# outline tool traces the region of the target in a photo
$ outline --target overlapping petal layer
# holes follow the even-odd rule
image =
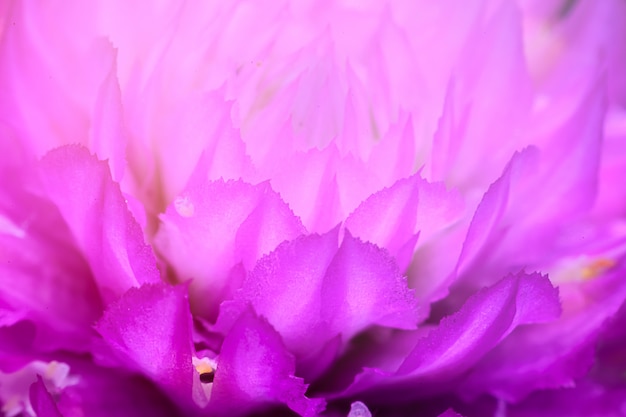
[[[410,416],[620,416],[624,410],[624,264],[626,233],[623,181],[626,176],[625,4],[620,0],[486,0],[302,1],[298,0],[205,2],[201,0],[151,2],[44,0],[32,3],[8,0],[0,4],[0,405],[7,416],[201,415]]]

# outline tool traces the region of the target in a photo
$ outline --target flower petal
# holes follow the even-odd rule
[[[173,417],[185,415],[174,407],[165,394],[149,381],[141,376],[130,374],[122,370],[98,367],[84,357],[68,359],[72,374],[76,379],[75,383],[66,387],[59,393],[57,405],[62,414],[68,417],[80,416],[103,417],[111,416],[128,417],[139,417],[148,415],[156,417]]]
[[[84,148],[76,146],[64,146],[48,153],[41,161],[40,166],[48,197],[54,202],[69,227],[78,247],[88,262],[103,297],[107,302],[116,299],[128,289],[146,283],[159,281],[159,275],[151,248],[145,244],[142,231],[130,212],[120,191],[119,185],[112,180],[107,164],[98,160]]]
[[[390,187],[377,192],[364,201],[346,220],[345,225],[355,236],[384,248],[397,258],[401,271],[405,271],[415,255],[414,264],[409,272],[411,283],[416,289],[419,298],[428,301],[432,301],[433,296],[437,297],[444,286],[443,282],[449,277],[452,271],[449,264],[455,261],[460,251],[462,241],[456,236],[449,236],[450,228],[461,219],[465,212],[461,196],[453,191],[448,191],[442,183],[428,183],[417,174],[409,178],[399,180]],[[445,246],[445,251],[442,247],[440,252],[448,255],[444,260],[427,255],[434,251],[440,253],[439,246]],[[413,242],[418,233],[419,239],[416,246]]]
[[[474,397],[486,392],[505,400],[513,402],[519,401],[533,391],[541,389],[569,387],[590,369],[596,355],[596,346],[600,333],[622,305],[626,292],[626,285],[623,281],[624,266],[622,265],[606,275],[587,282],[575,283],[571,286],[560,286],[564,304],[570,296],[578,298],[577,307],[574,311],[571,303],[567,304],[563,317],[557,321],[529,326],[518,330],[476,364],[463,382],[459,390],[462,394]]]
[[[538,274],[528,275],[521,273],[516,276],[510,276],[470,297],[459,311],[446,318],[433,330],[420,340],[395,372],[386,372],[376,369],[367,369],[357,377],[353,383],[343,394],[348,395],[366,390],[377,398],[390,398],[385,396],[392,395],[396,398],[401,398],[404,392],[412,391],[411,398],[415,398],[418,387],[422,396],[430,394],[446,388],[449,382],[454,380],[492,349],[521,324],[543,322],[555,319],[560,313],[558,293],[551,285],[548,279]]]
[[[306,386],[302,379],[295,377],[295,359],[286,349],[279,335],[266,320],[259,318],[249,311],[244,313],[237,320],[224,340],[219,357],[219,365],[215,377],[209,407],[214,407],[220,415],[240,415],[259,406],[283,403],[301,416],[315,416],[324,409],[324,401],[320,399],[310,399],[305,397]]]
[[[102,336],[112,355],[106,362],[118,362],[128,369],[138,371],[150,378],[169,392],[177,400],[187,405],[192,402],[194,373],[192,362],[191,315],[189,311],[186,285],[174,287],[164,284],[148,284],[138,288],[132,288],[116,302],[109,305],[102,318],[96,325],[96,329]]]
[[[74,239],[58,209],[47,199],[40,183],[35,161],[24,152],[20,152],[18,141],[2,141],[0,153],[0,177],[13,179],[0,186],[0,307],[4,316],[3,325],[11,325],[20,320],[27,320],[37,328],[34,344],[37,349],[53,350],[59,348],[84,350],[84,345],[90,336],[92,324],[102,312],[102,301],[88,265],[74,245]],[[12,323],[6,323],[6,317],[18,318]]]
[[[38,417],[63,417],[59,411],[52,396],[48,391],[44,384],[43,379],[38,374],[37,381],[30,386],[30,399],[33,409]]]
[[[251,269],[259,258],[273,250],[277,245],[285,240],[292,239],[304,232],[304,228],[288,207],[267,183],[253,185],[238,181],[207,181],[204,175],[197,174],[182,194],[178,196],[161,217],[162,224],[154,240],[156,248],[174,269],[177,281],[182,282],[191,279],[191,303],[194,312],[212,321],[216,319],[219,303],[230,296],[238,284],[232,279],[233,270],[240,262],[245,269]]]
[[[221,313],[216,328],[226,332],[235,316],[250,302],[256,313],[265,317],[282,336],[289,350],[295,354],[299,362],[299,371],[309,379],[323,371],[319,366],[327,360],[318,362],[316,367],[304,369],[303,363],[316,364],[310,356],[319,354],[325,357],[329,354],[327,345],[340,334],[343,345],[359,332],[374,324],[407,329],[416,328],[418,312],[416,301],[392,259],[382,250],[371,244],[361,242],[346,232],[341,246],[337,248],[338,228],[323,235],[309,235],[282,244],[273,252],[259,261],[235,296],[235,300],[223,303]]]

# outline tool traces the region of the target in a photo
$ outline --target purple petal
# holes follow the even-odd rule
[[[130,213],[117,183],[113,182],[106,162],[99,161],[85,149],[77,146],[65,146],[50,152],[43,158],[40,165],[48,196],[56,204],[90,267],[104,299],[110,301],[117,298],[128,289],[144,283],[159,281],[159,274],[156,268],[156,261],[151,249],[144,241],[142,230]]]
[[[52,396],[48,391],[42,379],[38,374],[37,381],[30,386],[30,399],[33,409],[38,417],[62,417]]]
[[[194,312],[213,321],[216,317],[219,303],[230,295],[238,285],[232,279],[233,270],[240,262],[245,269],[251,269],[260,257],[268,253],[285,240],[294,238],[305,230],[299,220],[267,183],[252,185],[239,181],[220,181],[210,182],[198,173],[182,194],[178,196],[161,218],[162,224],[154,240],[157,249],[175,270],[177,280],[183,282],[192,279],[191,290],[191,299]]]
[[[219,357],[219,363],[212,389],[210,407],[213,406],[220,414],[231,415],[239,415],[264,404],[269,405],[275,403],[284,404],[302,416],[315,416],[324,409],[325,402],[320,399],[310,399],[305,396],[306,386],[302,379],[295,377],[295,359],[287,350],[279,335],[266,320],[259,318],[250,312],[244,312],[241,317],[237,320],[224,340]]]
[[[284,243],[269,255],[261,259],[246,279],[234,302],[224,302],[217,328],[224,331],[247,303],[251,303],[257,313],[265,317],[282,336],[289,350],[295,354],[299,361],[299,370],[308,377],[319,372],[319,365],[328,361],[322,360],[315,369],[300,369],[304,362],[317,363],[309,356],[319,354],[328,358],[327,343],[341,335],[342,345],[359,332],[374,324],[407,329],[415,328],[418,312],[415,299],[392,259],[382,250],[371,244],[362,242],[346,232],[341,246],[337,249],[338,229],[323,235],[303,236],[294,241]]]
[[[424,340],[420,341],[398,370],[398,374],[425,375],[449,372],[458,373],[473,363],[521,324],[544,322],[557,318],[560,313],[560,305],[557,291],[546,277],[535,274],[527,275],[522,273],[515,276],[509,276],[492,287],[479,292],[468,299],[460,311],[442,321],[436,330],[432,331]]]
[[[576,309],[567,306],[563,316],[560,320],[554,322],[530,326],[520,329],[483,358],[472,370],[460,388],[462,393],[473,397],[486,392],[508,401],[519,401],[533,391],[540,389],[569,387],[580,377],[587,373],[593,364],[600,331],[606,327],[608,320],[616,314],[626,296],[626,285],[623,281],[624,266],[613,270],[605,276],[590,281],[575,284],[576,297],[580,300]],[[564,286],[561,293],[572,291],[568,286]],[[567,301],[567,292],[562,297]]]
[[[558,293],[552,286],[547,278],[536,274],[519,274],[515,276],[509,276],[490,288],[485,289],[470,297],[458,312],[442,320],[438,327],[431,331],[427,336],[420,340],[395,373],[384,372],[374,369],[366,369],[343,394],[350,394],[367,390],[378,384],[389,385],[389,390],[376,389],[376,397],[393,392],[396,398],[405,390],[415,391],[419,387],[422,395],[440,390],[446,387],[446,383],[452,381],[475,363],[520,325],[530,323],[545,322],[556,318],[560,313]]]
[[[406,279],[400,273],[395,263],[385,251],[372,244],[362,242],[346,231],[340,247],[326,271],[321,290],[322,308],[322,319],[330,324],[334,332],[340,333],[348,339],[372,324],[402,329],[412,329],[416,327],[417,303],[413,292],[408,289]]]
[[[192,390],[194,375],[192,363],[191,315],[189,311],[186,285],[174,287],[164,284],[148,284],[137,289],[133,287],[117,301],[109,306],[96,326],[96,330],[100,333],[111,350],[112,359],[116,359],[129,369],[139,371],[166,389],[179,401],[190,403],[192,399]]]

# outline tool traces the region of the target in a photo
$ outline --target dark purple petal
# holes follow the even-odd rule
[[[70,361],[72,373],[77,376],[77,384],[66,387],[60,394],[57,405],[65,417],[80,417],[84,416],[97,417],[141,417],[145,416],[160,417],[190,416],[194,414],[179,412],[167,397],[167,393],[160,391],[154,384],[142,377],[113,369],[98,367],[84,360]]]
[[[224,341],[219,356],[219,362],[212,390],[210,407],[214,407],[222,415],[240,415],[255,408],[276,403],[283,403],[302,416],[315,416],[324,409],[325,402],[320,399],[310,399],[305,397],[306,386],[302,379],[295,377],[295,359],[287,350],[279,335],[266,320],[257,317],[251,312],[244,312],[234,324]]]
[[[553,390],[542,390],[535,393],[521,403],[508,406],[505,410],[507,417],[551,417],[555,416],[564,417],[622,417],[626,412],[626,386],[622,384],[616,386],[599,384],[592,381],[583,380],[577,382],[575,387]]]
[[[36,324],[29,320],[22,320],[21,316],[16,318],[16,321],[10,324],[5,322],[0,328],[0,370],[3,372],[12,372],[24,366],[32,360],[31,356],[34,352],[38,351],[40,346],[35,342],[41,331]],[[54,334],[45,334],[51,338],[58,335]]]

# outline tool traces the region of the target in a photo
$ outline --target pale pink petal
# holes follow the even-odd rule
[[[267,183],[253,185],[238,181],[208,181],[204,175],[197,173],[182,194],[178,196],[161,217],[161,225],[154,239],[155,248],[173,268],[174,278],[180,282],[191,280],[191,301],[194,312],[211,320],[215,320],[219,303],[230,295],[238,287],[237,282],[229,278],[236,272],[236,266],[241,263],[245,270],[253,267],[257,259],[273,250],[277,245],[304,232],[304,228],[288,207]]]
[[[153,250],[144,242],[144,237],[141,229],[129,211],[118,184],[113,181],[107,164],[98,160],[84,148],[76,146],[65,146],[50,152],[41,160],[40,167],[48,198],[57,206],[61,215],[67,224],[79,250],[87,261],[104,300],[108,302],[117,298],[128,289],[144,283],[160,281]]]

